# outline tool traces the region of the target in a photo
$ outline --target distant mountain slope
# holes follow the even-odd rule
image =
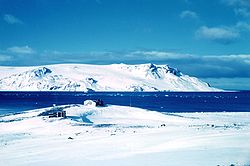
[[[178,69],[172,68],[167,65],[157,65],[151,64],[129,65],[122,64],[104,65],[96,65],[74,64],[60,64],[58,65],[51,65],[36,67],[0,67],[0,90],[13,91],[48,91],[52,90],[63,91],[215,91],[220,90],[211,87],[206,83],[194,77],[182,74]]]

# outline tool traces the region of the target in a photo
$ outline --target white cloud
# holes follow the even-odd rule
[[[175,60],[173,59],[177,59],[191,57],[193,56],[189,54],[181,54],[172,52],[156,51],[136,51],[132,52],[128,55],[136,57],[137,55],[137,57],[141,57],[141,55],[145,56],[143,57],[149,60],[151,59],[153,60],[158,59],[156,60],[164,59],[162,60],[170,59]]]
[[[22,21],[16,17],[12,15],[8,14],[5,14],[3,17],[3,18],[7,23],[12,24],[23,24],[23,21]]]
[[[250,11],[246,8],[238,8],[234,9],[235,14],[238,15],[245,17],[250,17]]]
[[[228,5],[233,6],[241,6],[250,7],[250,1],[248,0],[222,0],[222,2]]]
[[[209,55],[205,56],[205,55],[202,56],[190,54],[184,54],[172,52],[158,51],[135,51],[130,53],[130,56],[126,56],[126,60],[139,63],[153,63],[168,64],[172,66],[178,67],[182,72],[192,75],[200,77],[230,77],[228,78],[235,77],[250,77],[250,54],[228,55],[215,55],[213,56]]]
[[[139,57],[145,56],[149,56],[155,59],[156,60],[159,58],[167,60],[174,60],[187,59],[191,58],[195,59],[206,60],[212,60],[219,61],[217,60],[228,61],[234,61],[238,60],[244,62],[248,62],[250,59],[250,54],[241,54],[219,55],[206,55],[200,56],[192,54],[185,54],[172,52],[158,51],[133,51],[135,52],[131,52],[130,55],[134,55],[134,57],[138,56]]]
[[[234,41],[239,38],[239,32],[233,29],[234,28],[224,27],[210,27],[210,28],[206,26],[201,26],[196,32],[196,36],[199,38],[213,41],[224,44],[228,44]]]
[[[231,78],[235,77],[239,77],[250,78],[250,54],[228,55],[198,55],[183,53],[163,51],[153,50],[139,50],[137,51],[121,51],[87,52],[71,53],[56,51],[46,51],[42,53],[32,54],[29,56],[20,56],[17,54],[11,54],[11,52],[2,52],[2,54],[9,55],[11,56],[0,56],[0,64],[6,65],[7,64],[30,65],[31,63],[39,65],[43,64],[62,63],[76,63],[99,64],[126,63],[131,64],[152,63],[159,64],[168,64],[171,66],[179,68],[182,72],[190,75],[204,78],[211,77],[215,78],[224,77]],[[30,58],[31,55],[34,58]]]
[[[191,18],[195,19],[199,17],[198,16],[195,12],[188,10],[184,10],[186,11],[182,11],[180,15],[180,18],[184,19],[185,18]]]
[[[209,58],[214,59],[227,61],[231,60],[232,61],[239,61],[246,62],[248,63],[250,59],[250,54],[239,54],[237,55],[228,55],[212,56],[204,56],[205,58]]]
[[[241,22],[239,22],[234,26],[240,30],[243,30],[250,31],[250,24],[249,23],[240,21]]]
[[[32,54],[36,52],[31,48],[29,46],[25,46],[19,47],[20,46],[16,46],[12,47],[6,48],[8,49],[6,50],[12,53],[23,54]]]
[[[11,56],[0,54],[0,62],[10,61],[12,59]]]

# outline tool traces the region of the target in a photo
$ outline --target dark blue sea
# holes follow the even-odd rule
[[[4,114],[20,112],[33,109],[48,107],[53,106],[53,104],[59,105],[72,104],[82,104],[84,100],[91,99],[93,100],[98,99],[102,99],[105,104],[109,104],[118,105],[138,107],[151,110],[162,112],[250,112],[250,91],[243,91],[239,92],[90,92],[86,93],[82,92],[0,92],[0,114]]]

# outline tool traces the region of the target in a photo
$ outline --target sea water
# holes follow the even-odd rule
[[[79,104],[82,104],[84,100],[90,99],[91,100],[95,100],[99,99],[103,100],[105,104],[119,105],[137,107],[162,112],[250,112],[250,91],[242,91],[240,92],[87,92],[89,93],[81,92],[0,92],[0,114],[4,114],[20,112],[39,108],[50,107],[54,105]]]

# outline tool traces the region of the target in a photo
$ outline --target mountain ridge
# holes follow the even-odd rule
[[[27,67],[0,67],[0,75],[4,75],[0,79],[0,91],[14,91],[75,91],[219,91],[221,90],[209,86],[209,84],[198,79],[184,74],[176,68],[173,68],[168,65],[157,65],[150,63],[146,64],[130,65],[122,64],[100,65],[78,64],[64,64],[50,65]]]

